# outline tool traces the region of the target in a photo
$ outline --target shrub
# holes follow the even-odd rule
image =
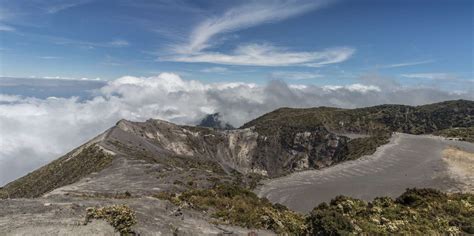
[[[334,209],[329,209],[327,204],[325,205],[321,205],[313,210],[307,218],[306,222],[307,226],[307,233],[311,235],[335,235],[348,234],[354,231],[354,228],[351,223],[349,218],[345,216],[341,213]]]
[[[112,205],[114,206],[102,207],[98,208],[92,207],[87,208],[86,218],[85,223],[86,225],[92,219],[104,219],[118,231],[122,235],[129,235],[134,234],[131,228],[133,225],[137,223],[135,214],[132,209],[125,205]]]
[[[403,205],[415,207],[424,204],[431,202],[447,201],[447,196],[446,194],[434,189],[420,189],[415,188],[411,189],[408,189],[400,196],[396,199],[396,202]]]
[[[474,194],[446,194],[434,189],[415,189],[408,189],[399,197],[395,201],[388,197],[380,197],[375,199],[367,204],[363,201],[343,196],[339,196],[333,199],[329,205],[325,203],[321,204],[312,211],[307,217],[307,233],[313,235],[331,235],[358,234],[362,232],[365,234],[409,234],[422,235],[445,234],[450,234],[472,233],[474,229]]]
[[[258,198],[253,192],[239,186],[230,184],[219,184],[210,189],[188,190],[178,195],[164,192],[155,195],[155,197],[168,200],[177,205],[188,206],[196,210],[205,211],[209,211],[211,216],[219,222],[251,228],[260,228],[272,230],[278,233],[301,234],[305,229],[303,216],[288,209],[281,205],[274,205],[264,198]]]

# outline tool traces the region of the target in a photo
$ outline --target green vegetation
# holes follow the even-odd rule
[[[395,200],[387,197],[377,198],[373,201],[368,203],[360,200],[342,196],[337,197],[331,201],[329,205],[325,203],[321,204],[312,211],[307,217],[308,233],[312,235],[337,235],[358,234],[362,233],[367,234],[409,234],[422,235],[474,233],[474,194],[454,194],[450,195],[431,189],[406,189],[408,190]]]
[[[122,235],[134,235],[134,233],[131,228],[131,227],[137,223],[135,212],[126,205],[112,205],[112,206],[96,208],[94,207],[90,207],[86,209],[87,213],[86,214],[85,224],[89,223],[93,219],[104,219],[118,231]]]
[[[211,216],[219,223],[226,223],[251,228],[256,228],[272,230],[281,234],[287,233],[291,235],[305,234],[310,235],[325,235],[382,234],[414,234],[418,235],[474,233],[474,194],[447,194],[431,189],[409,189],[395,200],[388,197],[381,197],[369,202],[343,196],[335,197],[329,204],[323,203],[313,209],[308,215],[304,216],[294,212],[279,204],[271,204],[268,200],[259,198],[253,193],[243,188],[228,184],[226,185],[217,185],[213,188],[202,190],[189,190],[179,194],[162,192],[154,197],[171,201],[173,204],[191,208],[196,210],[210,212]]]
[[[346,155],[345,160],[354,160],[359,158],[365,155],[369,155],[374,153],[379,146],[386,144],[389,142],[389,136],[385,136],[379,135],[380,136],[375,136],[360,138],[353,139],[349,141],[347,146],[348,150],[347,154]]]
[[[285,207],[278,204],[274,205],[267,200],[259,198],[252,192],[244,188],[228,184],[220,184],[210,189],[194,190],[189,190],[179,194],[162,192],[154,197],[162,199],[168,200],[177,205],[186,206],[196,210],[210,212],[212,217],[219,223],[243,226],[249,228],[257,228],[273,230],[278,233],[301,234],[305,231],[304,216],[289,210]]]
[[[102,170],[110,164],[113,158],[113,157],[105,153],[97,145],[92,145],[80,151],[77,155],[73,156],[77,149],[39,169],[6,185],[0,189],[0,198],[23,198],[38,197],[57,188],[73,183],[77,181],[88,174]]]
[[[474,114],[474,102],[466,100],[455,100],[421,106],[389,105],[383,105],[371,107],[354,109],[344,109],[323,107],[303,109],[282,108],[266,114],[258,118],[243,125],[243,128],[254,126],[259,133],[266,135],[272,135],[279,132],[280,128],[286,126],[299,127],[315,127],[322,126],[329,130],[333,130],[347,132],[376,134],[384,134],[392,132],[401,132],[415,134],[422,134],[431,133],[436,131],[453,127],[474,127],[474,121],[472,117]]]
[[[472,127],[464,127],[466,128],[461,127],[451,128],[438,131],[437,131],[432,134],[450,138],[459,138],[459,139],[464,141],[473,142],[474,144],[474,126]]]

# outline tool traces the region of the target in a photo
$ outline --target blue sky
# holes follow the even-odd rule
[[[126,75],[141,76],[150,76],[165,72],[175,72],[185,78],[209,82],[225,82],[236,81],[262,83],[275,79],[298,84],[341,85],[354,83],[361,75],[376,74],[390,77],[407,86],[426,85],[436,85],[448,90],[461,90],[468,84],[472,87],[473,71],[473,2],[461,0],[448,1],[436,0],[364,0],[282,1],[187,1],[63,0],[24,0],[12,1],[0,0],[0,77],[41,77],[82,78],[110,80]]]

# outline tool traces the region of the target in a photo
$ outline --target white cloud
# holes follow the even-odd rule
[[[11,103],[21,100],[21,96],[13,95],[0,94],[0,103]]]
[[[256,1],[252,3],[232,8],[219,17],[212,17],[199,24],[192,32],[190,36],[189,42],[183,45],[177,45],[176,50],[181,53],[188,54],[202,51],[204,49],[210,47],[209,40],[215,36],[223,33],[227,33],[243,29],[270,22],[274,22],[282,20],[313,10],[322,5],[326,1],[306,1],[284,0],[276,0],[274,1]]]
[[[276,0],[272,1],[255,1],[251,3],[232,8],[219,17],[210,17],[199,24],[192,30],[188,42],[171,46],[172,52],[165,56],[161,56],[159,60],[193,63],[210,63],[226,65],[263,66],[300,66],[319,67],[330,64],[343,62],[351,57],[356,50],[349,47],[344,47],[332,48],[319,51],[292,51],[285,48],[272,46],[271,44],[246,44],[237,46],[232,52],[220,52],[216,50],[208,50],[216,47],[215,42],[220,40],[214,40],[217,36],[266,23],[279,21],[302,14],[320,7],[329,2],[328,0],[311,1],[285,0]]]
[[[120,40],[115,40],[108,43],[110,46],[115,47],[124,47],[129,46],[129,42],[124,40],[122,40],[118,39]]]
[[[446,80],[455,79],[456,77],[450,74],[444,73],[414,73],[412,74],[401,74],[402,77],[409,78],[425,79],[436,80]]]
[[[334,85],[326,85],[322,87],[325,91],[329,91],[346,90],[352,92],[358,92],[364,94],[368,92],[381,92],[381,88],[377,86],[373,85],[367,85],[361,84],[355,83],[357,84],[352,84],[344,86]]]
[[[102,79],[98,77],[94,78],[90,78],[84,77],[78,78],[63,76],[30,76],[30,78],[48,79],[55,80],[74,80],[91,81],[101,81]]]
[[[122,39],[116,39],[111,41],[105,42],[96,42],[86,41],[55,36],[51,36],[36,34],[27,34],[33,37],[37,37],[42,38],[56,44],[61,45],[76,45],[82,48],[88,49],[92,49],[97,47],[104,48],[121,48],[129,46],[131,44],[127,41]]]
[[[365,93],[370,92],[381,92],[381,90],[379,87],[372,85],[354,84],[344,87],[350,91],[355,92]]]
[[[0,23],[0,31],[8,31],[6,32],[11,31],[15,31],[15,28],[4,24]]]
[[[394,68],[410,66],[425,64],[433,63],[435,61],[433,60],[424,60],[422,61],[416,61],[406,62],[393,64],[383,65],[379,67],[381,68]]]
[[[216,52],[202,52],[191,54],[180,54],[169,57],[163,57],[160,59],[165,60],[181,62],[196,62],[211,63],[227,65],[267,66],[293,66],[298,65],[302,66],[319,67],[324,65],[342,62],[348,59],[355,51],[354,49],[346,47],[329,49],[323,51],[309,52],[296,52],[290,51],[267,44],[249,44],[239,46],[234,52],[228,54]]]
[[[61,1],[57,2],[53,1],[49,3],[50,5],[43,6],[48,14],[54,14],[64,10],[72,8],[86,3],[90,1],[91,0],[76,0],[72,1]]]
[[[62,57],[52,56],[39,56],[40,60],[41,59],[49,60],[62,59]]]
[[[110,127],[122,118],[141,121],[151,118],[163,119],[182,124],[194,124],[208,113],[219,112],[224,120],[237,127],[245,122],[280,107],[310,107],[319,106],[356,107],[388,103],[413,104],[423,104],[445,100],[462,98],[473,99],[474,93],[454,94],[432,89],[417,88],[409,89],[400,87],[389,89],[368,83],[342,86],[322,87],[310,85],[289,85],[280,81],[272,81],[265,85],[238,82],[226,83],[206,83],[190,80],[183,80],[179,75],[171,73],[163,73],[155,77],[140,77],[126,76],[109,82],[99,90],[96,96],[87,99],[52,97],[44,99],[7,95],[0,95],[0,185],[24,174],[69,151]]]
[[[230,71],[227,68],[223,67],[211,67],[209,68],[205,68],[201,70],[201,72],[208,73],[224,73]]]
[[[322,75],[316,72],[312,73],[308,72],[302,72],[284,71],[277,71],[270,73],[269,78],[274,79],[278,79],[301,80],[306,80],[311,79],[320,78],[323,76]]]

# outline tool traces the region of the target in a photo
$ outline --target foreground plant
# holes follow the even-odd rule
[[[210,189],[190,190],[177,194],[163,192],[155,196],[158,198],[168,200],[177,205],[186,206],[196,210],[210,212],[212,217],[216,219],[218,223],[243,226],[249,228],[268,229],[283,234],[302,234],[305,229],[305,224],[303,215],[301,215],[288,209],[284,206],[277,204],[273,204],[266,199],[260,198],[247,189],[235,185],[227,184],[220,184]]]
[[[86,209],[87,212],[86,215],[85,225],[93,219],[104,219],[118,231],[122,235],[130,235],[134,234],[131,228],[133,225],[137,223],[136,217],[134,211],[126,205],[112,205],[112,206],[96,208],[94,207],[90,207]]]
[[[388,197],[377,198],[368,203],[361,200],[343,196],[336,197],[329,204],[323,203],[313,209],[307,218],[308,233],[312,235],[334,235],[366,233],[373,234],[422,234],[420,235],[474,233],[474,195],[470,194],[446,194],[437,190],[429,189],[406,189],[408,190],[395,200]]]
[[[177,205],[211,213],[211,217],[215,218],[217,222],[246,227],[272,230],[280,234],[313,235],[340,235],[369,234],[420,234],[424,235],[441,234],[474,234],[474,195],[461,193],[453,194],[448,194],[432,189],[409,189],[396,199],[385,197],[379,197],[370,202],[343,196],[339,196],[331,200],[329,204],[323,203],[316,207],[306,216],[301,215],[279,204],[272,204],[266,199],[259,198],[249,190],[231,184],[222,184],[209,189],[197,190],[189,190],[178,194],[162,192],[155,197],[168,200]]]

